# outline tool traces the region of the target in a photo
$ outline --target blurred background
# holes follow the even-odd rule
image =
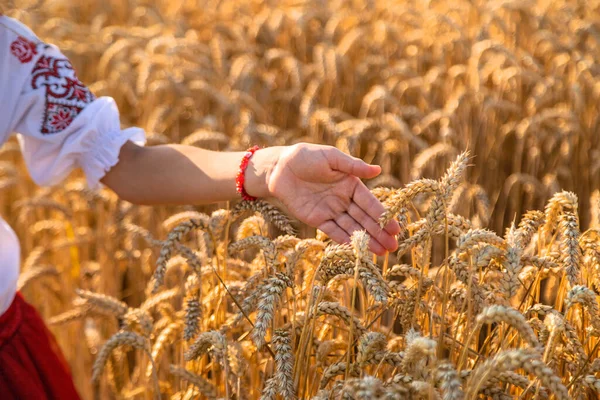
[[[245,148],[248,144],[273,145],[306,141],[334,145],[368,161],[382,165],[384,175],[369,184],[398,187],[419,176],[438,176],[460,150],[469,149],[474,158],[458,207],[481,209],[481,222],[497,231],[528,209],[543,207],[547,199],[560,188],[573,191],[579,196],[581,208],[587,211],[591,194],[599,185],[600,24],[599,1],[250,1],[132,0],[80,1],[45,0],[8,2],[5,12],[29,25],[42,39],[59,46],[74,64],[81,80],[90,86],[97,96],[113,96],[120,107],[123,125],[145,127],[151,143],[184,142],[216,149]],[[590,215],[581,215],[583,227],[587,225]]]
[[[506,226],[529,209],[543,209],[548,199],[561,188],[578,194],[582,232],[598,214],[600,181],[600,2],[595,0],[435,1],[316,1],[78,0],[2,1],[2,12],[27,24],[43,40],[57,45],[72,62],[80,78],[98,96],[113,96],[119,105],[123,126],[140,126],[147,131],[149,145],[178,142],[216,150],[244,149],[253,144],[272,146],[304,141],[332,145],[383,168],[383,174],[367,185],[398,188],[418,177],[439,177],[462,150],[468,149],[473,157],[464,182],[449,205],[455,213],[473,217],[474,224],[502,233]],[[73,287],[92,285],[102,268],[101,290],[139,304],[144,287],[135,283],[136,267],[142,271],[151,255],[125,241],[101,239],[118,231],[119,222],[130,209],[107,193],[87,193],[77,172],[61,188],[39,189],[29,180],[15,141],[10,141],[1,149],[0,212],[20,235],[26,267],[44,256],[47,262],[83,269],[81,281],[50,282],[28,293],[47,317],[64,309]],[[132,219],[161,237],[168,230],[160,222],[175,211],[198,209],[191,207],[140,207],[131,211]],[[60,335],[83,395],[89,395],[89,355],[76,357],[87,344],[68,343],[77,333],[64,334]]]

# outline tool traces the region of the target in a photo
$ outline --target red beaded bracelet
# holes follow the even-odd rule
[[[255,145],[247,150],[242,159],[240,165],[238,172],[236,176],[236,189],[243,199],[247,201],[254,201],[258,198],[249,195],[246,191],[244,187],[245,177],[245,171],[249,163],[250,159],[259,148],[259,146]]]

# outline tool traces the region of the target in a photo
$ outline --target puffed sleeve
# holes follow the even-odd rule
[[[12,130],[17,133],[28,169],[35,182],[41,185],[53,185],[61,181],[75,168],[79,167],[84,171],[89,187],[94,188],[99,187],[99,180],[117,163],[121,147],[129,140],[141,145],[145,144],[145,135],[143,129],[137,128],[121,129],[118,109],[113,99],[109,97],[96,98],[78,78],[69,60],[54,46],[34,41],[38,38],[20,37],[24,42],[30,41],[36,52],[31,60],[16,67],[30,69],[18,93],[13,117]]]

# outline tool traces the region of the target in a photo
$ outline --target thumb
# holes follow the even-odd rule
[[[334,149],[334,155],[331,160],[331,166],[334,170],[358,177],[362,179],[370,179],[378,176],[381,172],[381,168],[376,165],[372,165],[368,164],[362,160],[348,155],[337,149]]]

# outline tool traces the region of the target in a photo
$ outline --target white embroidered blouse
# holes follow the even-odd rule
[[[55,46],[43,43],[26,27],[13,19],[0,15],[0,145],[4,143],[12,133],[16,133],[30,174],[38,185],[54,185],[61,181],[75,168],[80,167],[84,171],[89,186],[95,188],[99,186],[99,181],[111,167],[117,163],[120,147],[129,140],[142,145],[145,141],[144,131],[138,128],[121,129],[118,109],[113,99],[109,97],[96,98],[79,80],[70,62]],[[0,315],[8,309],[16,293],[20,259],[20,250],[17,237],[8,224],[0,217]]]

